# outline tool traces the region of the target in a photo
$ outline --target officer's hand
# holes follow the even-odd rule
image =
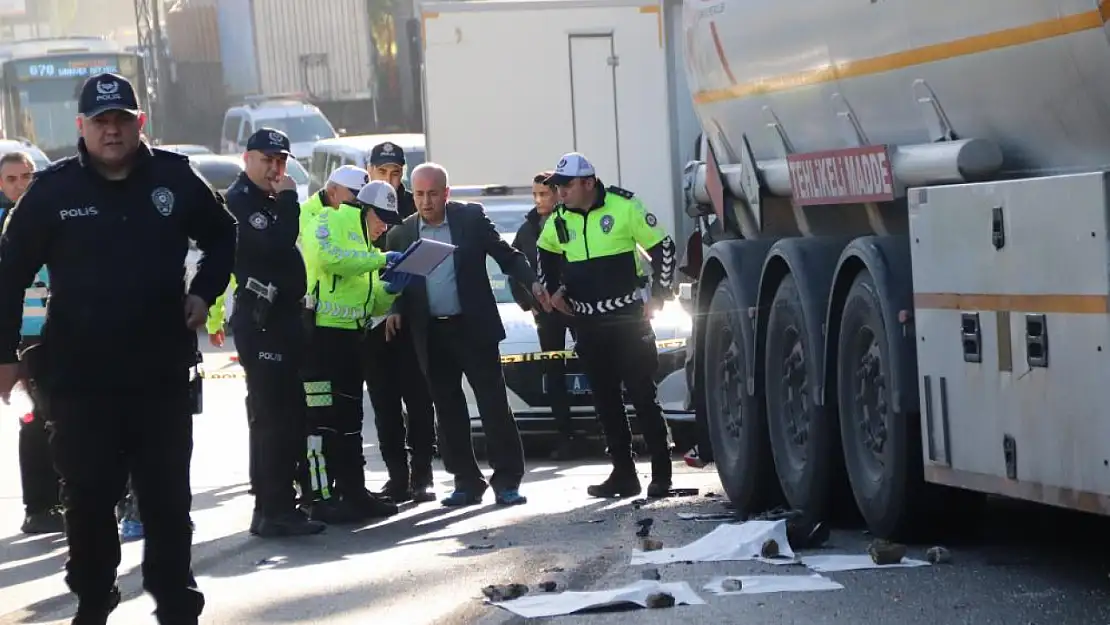
[[[401,328],[402,322],[401,315],[393,314],[388,316],[385,322],[385,335],[386,341],[390,341]]]
[[[220,330],[215,333],[209,334],[209,338],[210,344],[215,347],[222,348],[224,344],[225,340],[225,332],[222,330]]]
[[[410,282],[412,278],[412,274],[400,272],[394,274],[393,280],[385,284],[385,291],[390,294],[399,294]]]
[[[280,180],[274,183],[274,192],[275,194],[283,192],[283,191],[296,190],[297,186],[295,181],[290,175],[284,175]]]
[[[386,266],[391,267],[397,263],[403,256],[402,252],[392,251],[386,251],[385,255],[387,263]]]
[[[0,398],[5,404],[9,404],[12,391],[19,378],[20,371],[20,367],[19,363],[0,364]]]
[[[552,307],[551,298],[546,289],[539,281],[533,283],[531,288],[533,296],[545,312],[552,312]]]
[[[567,315],[573,315],[573,313],[565,299],[565,291],[562,288],[550,297],[550,304],[551,308]]]
[[[184,308],[185,320],[186,326],[191,330],[195,330],[204,325],[207,318],[208,306],[201,297],[191,294],[186,297]]]

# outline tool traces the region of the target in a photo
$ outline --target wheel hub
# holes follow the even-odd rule
[[[739,439],[743,425],[742,396],[747,382],[742,377],[741,356],[741,351],[730,331],[726,330],[722,334],[721,340],[727,347],[718,366],[719,372],[719,381],[720,405],[725,409],[726,413],[723,424],[726,432],[733,439]]]
[[[788,438],[800,455],[799,459],[805,459],[804,449],[808,441],[809,429],[810,400],[808,393],[808,379],[803,345],[797,332],[792,329],[788,333],[786,344],[790,347],[783,357],[781,373],[780,404],[783,409],[784,424]]]
[[[863,328],[858,345],[862,347],[858,356],[855,378],[855,395],[854,400],[860,439],[863,447],[871,452],[869,460],[870,468],[876,479],[884,464],[882,458],[888,437],[887,420],[889,409],[886,400],[886,381],[884,376],[880,349],[873,333],[869,329]]]

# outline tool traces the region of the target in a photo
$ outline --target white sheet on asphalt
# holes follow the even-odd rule
[[[567,615],[588,609],[594,609],[627,604],[633,604],[647,608],[646,601],[649,595],[656,593],[668,593],[674,597],[676,605],[702,605],[706,603],[687,582],[664,582],[645,580],[617,589],[586,592],[571,592],[535,594],[524,596],[514,600],[491,603],[496,606],[526,618],[534,618]]]
[[[764,575],[716,577],[703,587],[704,590],[720,595],[761,594],[783,592],[798,592],[836,590],[845,588],[840,583],[818,574],[810,575]],[[724,590],[723,584],[726,579],[736,579],[741,581],[741,590]]]
[[[769,521],[756,520],[738,524],[722,524],[705,536],[683,547],[650,551],[632,550],[631,565],[656,564],[665,564],[679,562],[703,562],[755,560],[775,564],[794,564],[794,553],[789,544],[787,537],[785,520]],[[781,558],[766,559],[760,556],[763,544],[773,538],[778,544]]]
[[[871,569],[905,568],[929,566],[928,562],[904,557],[901,562],[896,564],[882,565],[876,564],[868,554],[845,554],[843,555],[823,555],[805,556],[801,560],[804,565],[814,571],[825,573]]]

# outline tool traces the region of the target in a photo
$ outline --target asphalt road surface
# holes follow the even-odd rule
[[[628,566],[638,519],[653,517],[652,535],[669,547],[683,545],[711,531],[718,523],[680,520],[676,512],[725,512],[715,472],[688,469],[677,463],[676,486],[699,488],[699,496],[679,497],[636,508],[631,500],[616,502],[589,500],[584,490],[609,472],[602,459],[567,464],[532,459],[524,488],[530,504],[502,509],[491,504],[451,512],[434,503],[405,507],[400,515],[367,527],[330,529],[324,536],[268,542],[246,534],[252,502],[247,493],[246,430],[241,377],[208,381],[205,389],[206,413],[197,417],[194,468],[195,569],[208,601],[202,622],[213,625],[280,623],[363,624],[370,622],[409,624],[517,623],[525,621],[481,601],[482,586],[518,582],[534,586],[549,579],[575,591],[614,588],[639,580],[643,567]],[[952,565],[828,574],[846,587],[838,591],[716,597],[700,588],[714,576],[805,571],[745,562],[674,564],[658,567],[664,581],[688,581],[707,605],[557,617],[552,622],[571,624],[647,623],[855,624],[1017,624],[1088,625],[1110,622],[1110,556],[1105,538],[1110,522],[1003,501],[965,522],[969,536],[945,543],[955,556]],[[66,546],[61,536],[25,537],[18,533],[21,516],[14,416],[0,412],[0,454],[6,464],[0,472],[0,623],[67,623],[75,606],[61,579]],[[140,592],[141,541],[126,544],[120,574],[125,601],[110,620],[114,623],[153,623],[151,600]],[[869,539],[860,529],[836,530],[824,553],[862,553]],[[366,431],[369,483],[376,488],[386,479],[371,426]],[[226,352],[208,355],[208,369],[229,372]],[[449,491],[449,477],[440,471],[436,477],[441,493]],[[910,555],[919,557],[929,545],[912,546]]]

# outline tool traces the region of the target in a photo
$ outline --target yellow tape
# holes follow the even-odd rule
[[[501,358],[501,364],[513,364],[527,362],[570,359],[575,359],[578,357],[573,351],[567,350],[561,350],[559,351],[538,352],[519,354],[503,355]],[[656,343],[657,349],[662,350],[683,347],[688,343],[686,338],[675,339],[657,340]]]

